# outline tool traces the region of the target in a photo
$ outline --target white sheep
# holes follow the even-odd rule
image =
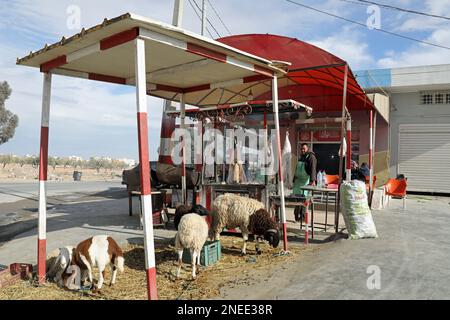
[[[248,235],[253,230],[249,230],[250,218],[254,213],[261,210],[266,212],[263,203],[253,199],[232,194],[225,194],[216,198],[213,203],[211,212],[212,218],[212,225],[210,238],[216,240],[220,240],[220,234],[223,228],[231,229],[238,228],[241,230],[244,242],[242,249],[242,254],[246,254],[246,244],[248,240]],[[264,233],[269,233],[274,235],[272,236],[264,236],[274,248],[278,245],[277,239],[278,231],[273,228],[273,224],[263,224],[271,227],[267,229]],[[257,233],[262,233],[259,229]]]
[[[64,273],[66,272],[68,266],[71,264],[74,246],[67,246],[58,249],[58,253],[55,259],[53,264],[51,265],[47,274],[48,277],[53,279],[54,282],[60,285],[65,285],[65,277]]]
[[[201,251],[208,237],[208,225],[205,218],[195,213],[191,213],[183,215],[178,226],[178,230],[175,239],[175,246],[178,253],[178,263],[177,278],[179,278],[182,265],[182,260],[183,252],[185,248],[190,250],[192,271],[192,279],[196,279],[196,263],[200,265],[200,259]]]

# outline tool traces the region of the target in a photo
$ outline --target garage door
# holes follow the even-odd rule
[[[404,174],[408,179],[408,191],[433,192],[450,193],[450,124],[446,125],[438,124],[416,124],[414,125],[400,125],[399,130],[399,151],[398,174]]]

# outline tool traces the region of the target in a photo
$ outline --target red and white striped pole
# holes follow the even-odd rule
[[[309,241],[309,205],[306,205],[305,212],[305,219],[304,223],[305,227],[305,237],[304,241],[305,245],[308,245]]]
[[[351,163],[352,159],[351,158],[352,154],[352,150],[351,131],[351,119],[352,118],[348,117],[347,122],[346,134],[347,140],[347,147],[346,166],[346,181],[351,181]]]
[[[139,159],[141,167],[140,173],[141,185],[141,194],[144,240],[145,262],[147,281],[147,286],[148,298],[151,300],[157,300],[156,270],[155,257],[153,228],[152,205],[150,177],[149,155],[148,144],[148,127],[147,104],[146,81],[145,43],[143,39],[137,38],[135,41],[136,59],[135,57],[136,67],[135,71],[136,77],[137,118],[139,151]]]
[[[186,133],[185,114],[185,99],[184,94],[181,94],[180,105],[180,116],[181,120],[182,138],[182,144],[181,148],[182,156],[182,163],[181,167],[182,171],[182,202],[183,204],[187,204],[187,200],[186,179],[186,137],[187,131]]]
[[[264,150],[264,168],[268,169],[267,168],[268,160],[268,134],[267,115],[267,111],[265,108],[264,113],[263,123],[264,127],[264,146],[263,144]],[[268,177],[268,173],[266,169],[264,172],[264,178],[265,190],[264,188],[265,202],[266,208],[270,207],[269,206],[269,202]]]
[[[198,192],[196,196],[196,204],[206,205],[204,204],[203,197],[204,192],[203,183],[203,132],[204,128],[203,125],[203,121],[198,120],[196,125],[197,129],[197,138],[195,138],[199,140],[195,140],[194,139],[196,148],[194,149],[196,150],[195,155],[195,163],[196,171],[200,178],[200,184]]]
[[[39,198],[38,221],[38,253],[37,257],[38,265],[38,273],[37,271],[39,285],[45,283],[46,271],[46,210],[47,206],[46,197],[46,183],[47,179],[48,157],[49,120],[51,95],[51,85],[52,75],[49,73],[44,73],[43,84],[42,116],[41,121],[40,146],[39,182]]]
[[[280,132],[279,117],[278,94],[278,84],[277,77],[278,76],[274,75],[272,81],[272,94],[274,117],[275,125],[276,129],[277,149],[277,155],[279,167],[278,169],[279,181],[279,186],[281,217],[281,221],[283,225],[283,235],[284,251],[288,251],[287,232],[286,220],[285,207],[284,188],[283,173],[282,158],[281,143]]]
[[[172,109],[171,101],[165,100],[164,110],[163,112],[161,126],[160,142],[159,155],[159,161],[157,162],[164,164],[173,165],[172,156],[171,154],[173,145],[171,140],[176,126],[175,118],[173,118],[167,115],[167,111]]]
[[[373,110],[369,110],[370,115],[369,120],[370,122],[369,127],[370,125],[369,134],[369,183],[369,196],[370,196],[372,191],[373,185]]]

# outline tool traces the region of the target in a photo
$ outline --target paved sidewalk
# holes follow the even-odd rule
[[[269,280],[252,286],[239,286],[235,288],[223,288],[222,297],[228,299],[450,299],[450,270],[449,266],[450,256],[450,197],[441,197],[409,196],[407,203],[407,210],[402,210],[402,200],[392,200],[390,208],[382,211],[372,211],[379,235],[379,239],[341,240],[322,245],[321,249],[301,257],[291,264],[274,269],[269,276]],[[374,276],[379,270],[380,288],[372,287],[376,282]]]

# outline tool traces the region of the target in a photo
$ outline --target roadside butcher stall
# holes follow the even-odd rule
[[[277,130],[277,156],[281,157],[278,117],[278,79],[286,74],[285,65],[266,59],[170,25],[129,13],[107,20],[89,29],[83,29],[78,33],[70,37],[64,37],[54,44],[48,45],[17,60],[18,65],[38,68],[43,76],[43,84],[39,176],[39,196],[37,249],[37,276],[40,284],[45,283],[46,269],[46,236],[47,204],[46,191],[51,95],[54,75],[70,77],[136,87],[137,133],[139,152],[141,194],[147,291],[149,299],[157,299],[155,252],[153,230],[153,216],[148,141],[147,94],[180,103],[181,113],[184,114],[186,104],[202,107],[246,102],[250,85],[255,84],[252,88],[254,94],[259,95],[267,91],[267,83],[260,82],[267,79],[273,95],[274,120]],[[186,166],[182,166],[182,187],[186,191]],[[284,196],[283,182],[281,178],[279,191],[283,202]],[[284,205],[281,211],[284,217]],[[185,122],[180,125],[185,128]],[[184,155],[184,145],[181,153]]]
[[[214,162],[209,164],[201,163],[202,170],[201,175],[202,185],[206,193],[205,205],[209,208],[211,204],[218,195],[225,193],[233,193],[249,196],[265,203],[266,207],[270,207],[269,196],[277,193],[277,158],[274,153],[275,136],[269,133],[274,133],[274,125],[273,102],[269,100],[265,101],[254,100],[238,104],[203,108],[187,109],[184,115],[194,122],[196,126],[212,129],[214,143],[223,147],[215,149],[217,153],[213,155]],[[280,100],[279,105],[279,113],[280,129],[284,130],[294,118],[307,118],[312,116],[312,108],[293,100]],[[180,111],[170,111],[168,115],[175,118],[180,117]],[[203,136],[194,131],[192,136],[203,137]],[[203,151],[207,146],[207,142],[202,141]],[[209,158],[204,156],[203,160]]]

